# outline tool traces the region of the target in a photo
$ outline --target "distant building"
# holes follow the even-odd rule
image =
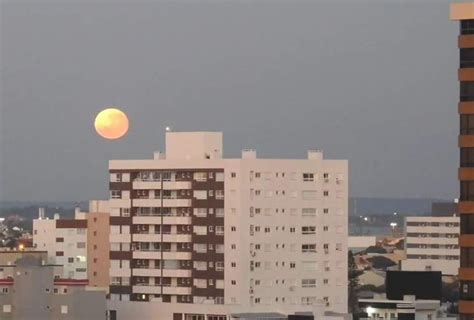
[[[428,217],[419,216],[415,217],[406,217],[405,223],[406,237],[405,243],[406,259],[401,261],[401,269],[404,271],[441,271],[443,275],[456,275],[460,264],[460,251],[458,241],[460,230],[460,218],[455,216],[447,217]]]
[[[405,320],[416,320],[414,319],[427,320],[446,319],[446,317],[440,317],[439,314],[441,295],[441,272],[416,272],[388,271],[386,281],[386,294],[376,296],[372,299],[359,299],[359,307],[365,314],[361,319],[379,319],[390,320],[394,319]]]
[[[458,203],[456,202],[434,202],[433,201],[432,206],[431,216],[439,217],[444,216],[457,216],[458,214],[458,207],[457,209]]]
[[[62,319],[66,320],[85,319],[105,319],[106,309],[105,291],[86,291],[87,280],[65,279],[61,277],[62,266],[43,264],[41,259],[27,253],[11,265],[1,265],[0,290],[0,319],[40,319],[45,320]],[[0,258],[4,254],[0,252]]]
[[[110,232],[109,221],[109,210],[107,201],[94,201],[89,202],[89,212],[81,212],[77,207],[74,219],[61,219],[58,214],[52,219],[44,218],[44,212],[40,210],[39,218],[33,221],[33,245],[38,250],[44,250],[48,252],[48,259],[51,263],[64,266],[64,273],[67,278],[84,279],[89,279],[89,286],[105,288],[108,289],[110,282],[109,271],[110,265],[110,261],[108,253],[109,249],[109,236]]]
[[[67,278],[87,279],[87,221],[80,213],[77,209],[75,219],[60,219],[59,214],[55,214],[54,219],[43,219],[41,218],[33,220],[33,246],[38,250],[44,250],[48,251],[48,256],[51,263],[64,266],[64,273]]]
[[[166,132],[166,154],[157,152],[153,159],[137,160],[113,160],[109,162],[110,184],[110,274],[112,283],[110,287],[111,309],[115,308],[119,317],[127,318],[129,308],[136,308],[139,318],[158,312],[163,319],[225,319],[232,313],[263,313],[277,310],[285,314],[315,310],[347,312],[347,238],[348,164],[346,160],[325,160],[321,151],[309,151],[306,159],[258,159],[255,150],[244,150],[240,159],[223,159],[222,132]],[[193,313],[197,317],[188,317],[185,313]]]

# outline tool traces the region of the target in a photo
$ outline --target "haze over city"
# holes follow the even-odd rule
[[[456,77],[458,54],[455,43],[459,27],[447,19],[447,1],[327,2],[200,2],[182,3],[158,2],[51,2],[47,1],[27,2],[4,1],[1,14],[2,60],[2,86],[0,122],[0,201],[27,200],[36,201],[73,201],[108,197],[107,163],[109,159],[150,158],[154,150],[163,150],[165,126],[177,131],[224,131],[226,157],[238,157],[242,148],[255,148],[261,157],[305,158],[307,149],[321,148],[328,159],[349,159],[351,196],[398,198],[428,197],[450,199],[457,197],[456,171],[458,167],[457,136],[459,122],[452,106],[458,95]],[[128,114],[131,129],[123,139],[111,142],[98,138],[93,127],[94,118],[99,110],[115,105]]]

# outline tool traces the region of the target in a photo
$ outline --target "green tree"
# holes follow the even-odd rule
[[[354,256],[351,250],[348,253],[348,302],[349,312],[354,313],[359,312],[357,296],[356,292],[359,284],[358,276],[363,273],[358,270],[355,261]]]

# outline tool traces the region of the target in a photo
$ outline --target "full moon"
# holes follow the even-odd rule
[[[114,108],[107,108],[98,113],[95,119],[94,125],[97,133],[103,138],[112,140],[121,138],[127,133],[129,126],[129,122],[127,117],[125,113],[118,109]]]

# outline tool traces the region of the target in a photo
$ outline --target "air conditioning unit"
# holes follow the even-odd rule
[[[329,178],[325,178],[324,181],[325,183],[329,183]]]
[[[251,288],[249,291],[250,294],[253,294],[254,292],[253,288],[252,290]]]
[[[329,254],[329,249],[324,249],[324,253],[327,254]]]

